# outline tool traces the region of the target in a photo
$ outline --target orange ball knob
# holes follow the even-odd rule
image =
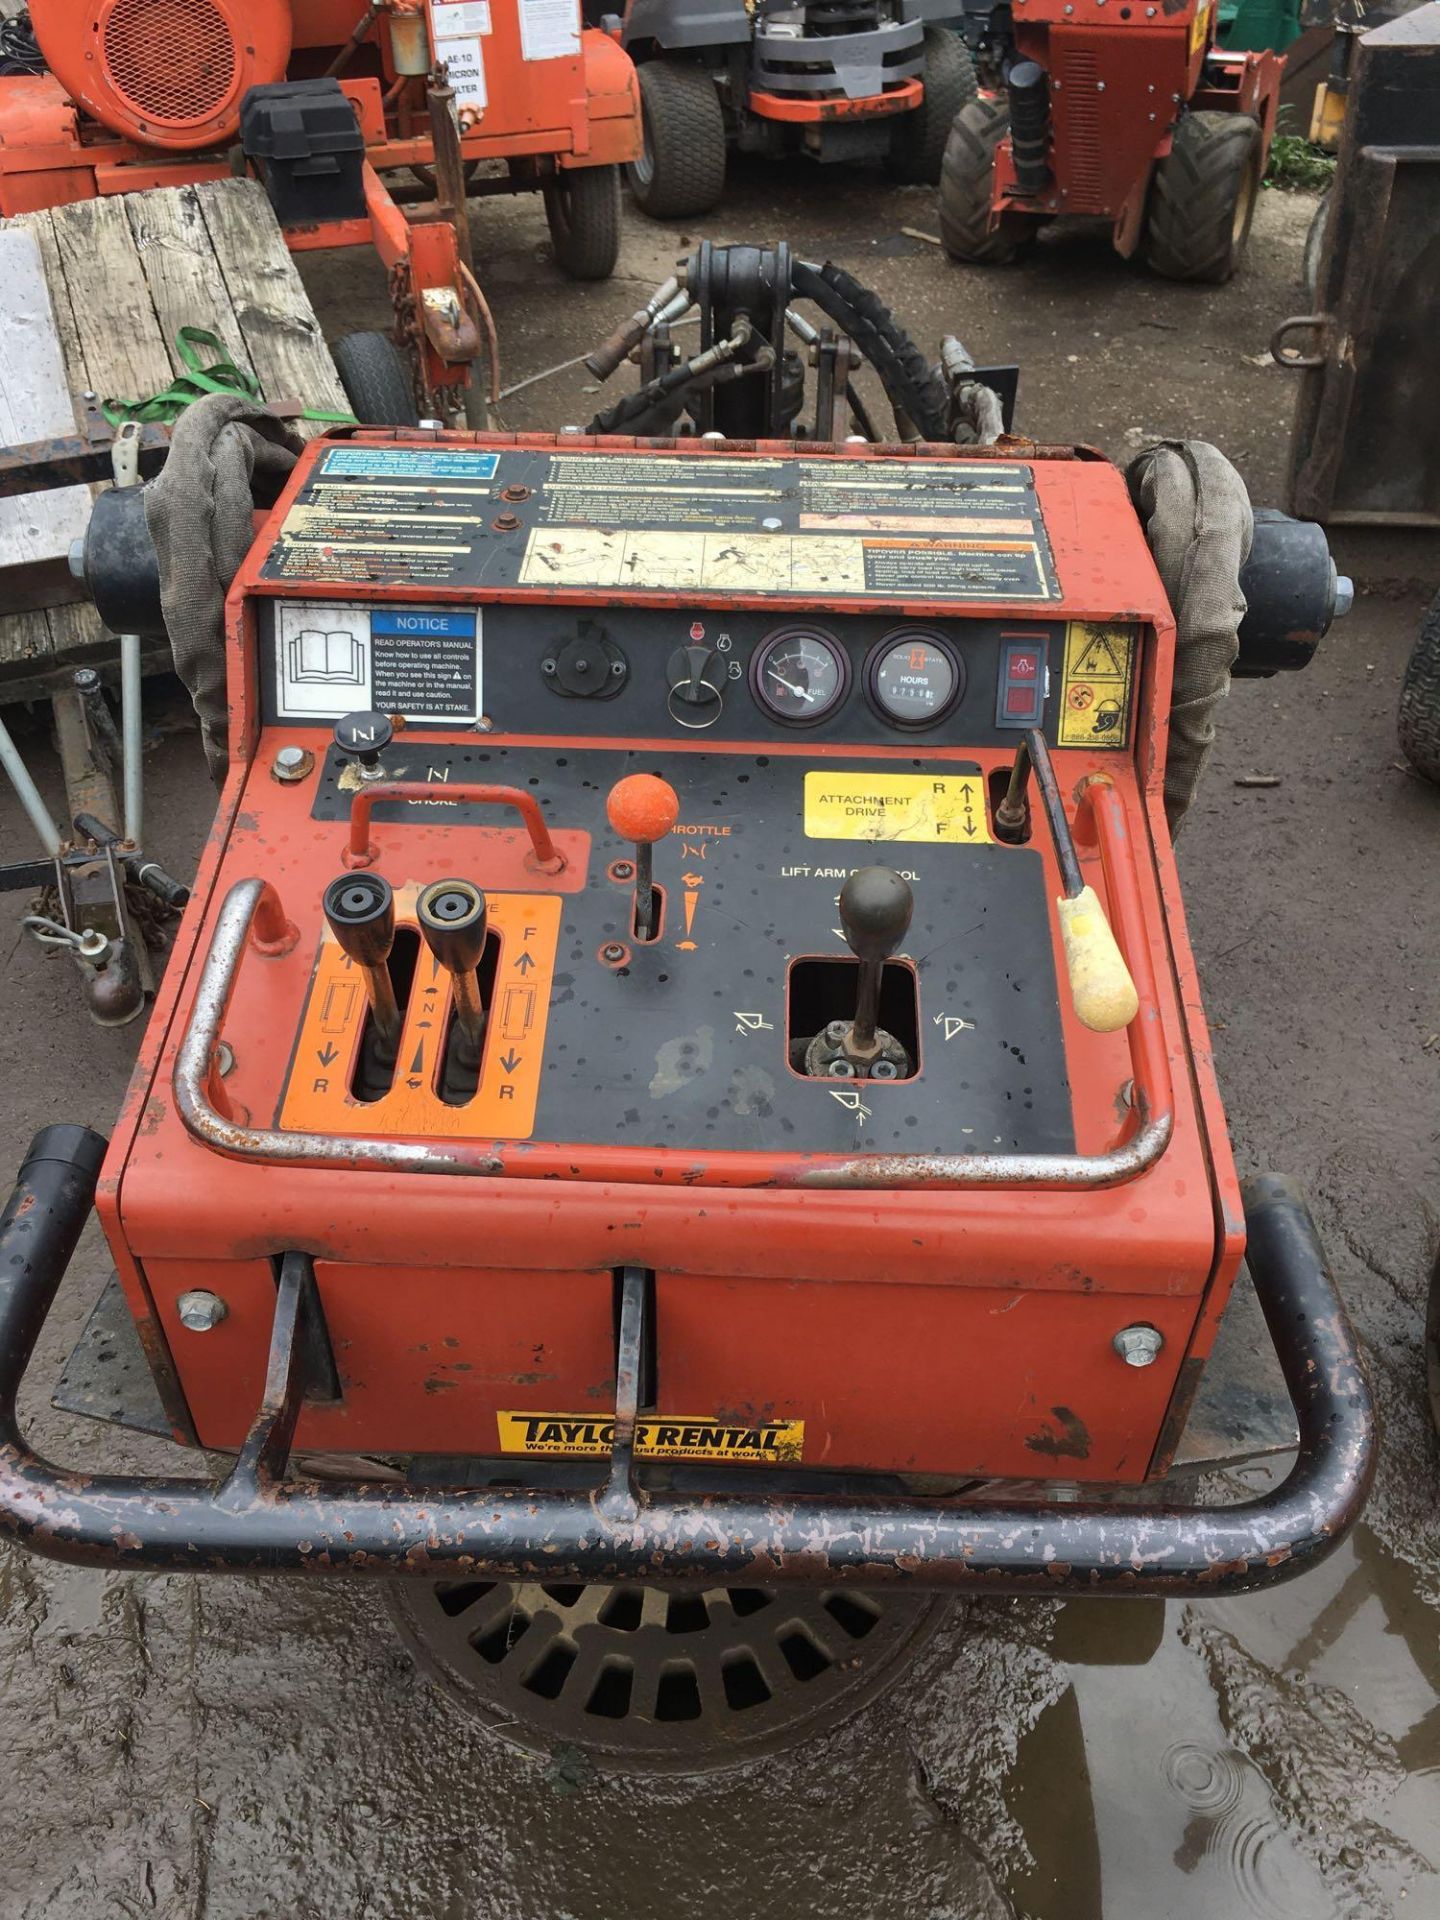
[[[648,774],[633,774],[622,779],[612,789],[607,800],[607,816],[612,827],[619,836],[634,843],[646,845],[653,844],[668,835],[678,819],[679,801],[674,789],[664,779]]]

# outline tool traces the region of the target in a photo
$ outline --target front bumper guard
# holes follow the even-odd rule
[[[90,1208],[106,1143],[84,1127],[52,1126],[36,1136],[0,1222],[0,1530],[34,1552],[72,1563],[151,1571],[267,1572],[696,1582],[906,1584],[955,1592],[1137,1595],[1226,1594],[1266,1587],[1302,1573],[1333,1550],[1361,1513],[1375,1468],[1376,1422],[1354,1337],[1299,1190],[1283,1176],[1260,1175],[1245,1186],[1249,1266],[1298,1422],[1299,1448],[1289,1476],[1262,1496],[1230,1507],[1025,1504],[844,1494],[662,1495],[640,1486],[633,1459],[645,1293],[641,1270],[626,1270],[618,1345],[614,1449],[607,1478],[593,1490],[449,1489],[381,1482],[286,1479],[296,1420],[307,1392],[334,1392],[309,1255],[283,1256],[261,1408],[233,1468],[223,1480],[78,1474],[46,1463],[22,1439],[15,1414],[18,1388]]]

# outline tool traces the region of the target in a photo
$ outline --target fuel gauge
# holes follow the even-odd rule
[[[752,688],[760,705],[776,718],[791,724],[812,724],[834,711],[848,690],[850,675],[848,656],[840,643],[818,626],[795,625],[772,632],[759,646],[752,662]]]

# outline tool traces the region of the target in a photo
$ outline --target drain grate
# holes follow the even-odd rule
[[[401,1633],[422,1668],[452,1696],[504,1738],[535,1753],[580,1746],[622,1770],[698,1772],[724,1768],[807,1736],[851,1713],[880,1690],[937,1626],[944,1605],[929,1595],[831,1589],[780,1591],[753,1586],[678,1592],[637,1585],[492,1582],[462,1578],[434,1583],[396,1582],[390,1596]]]

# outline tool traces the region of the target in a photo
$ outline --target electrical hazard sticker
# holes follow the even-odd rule
[[[1136,643],[1135,628],[1125,625],[1070,622],[1067,629],[1058,729],[1059,746],[1123,749],[1128,743],[1132,682]]]
[[[641,1415],[635,1423],[636,1457],[722,1461],[738,1464],[792,1464],[803,1459],[804,1421],[780,1420],[748,1425],[734,1424],[700,1416]],[[614,1418],[570,1413],[498,1411],[497,1418],[499,1442],[502,1453],[567,1457],[605,1457],[614,1450]]]
[[[804,824],[807,837],[814,839],[945,844],[990,844],[983,784],[979,772],[939,775],[849,773],[826,770],[806,772],[804,787]]]

